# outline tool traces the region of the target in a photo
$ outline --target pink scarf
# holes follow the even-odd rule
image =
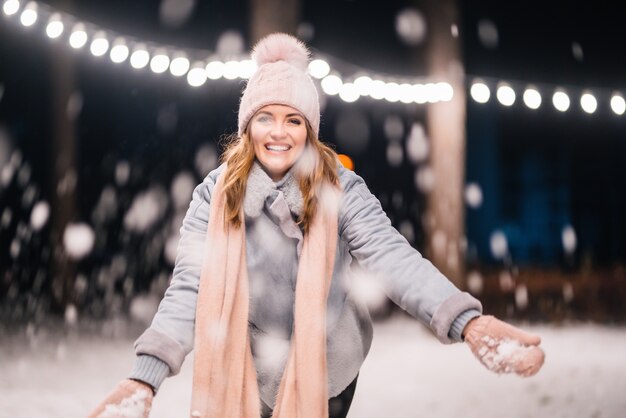
[[[260,405],[255,366],[251,351],[248,328],[249,288],[246,259],[245,227],[235,228],[225,221],[225,196],[222,192],[223,181],[220,175],[213,190],[207,233],[206,257],[202,268],[196,309],[194,374],[192,391],[191,418],[260,418]],[[338,195],[335,188],[327,187],[310,228],[305,236],[298,267],[295,301],[294,326],[289,354],[279,389],[275,408],[272,417],[277,418],[328,418],[326,350],[326,303],[332,277],[337,239]]]

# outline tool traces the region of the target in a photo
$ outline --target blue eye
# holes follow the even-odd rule
[[[296,125],[301,125],[301,123],[302,123],[300,119],[294,118],[292,119],[290,119],[289,122]]]

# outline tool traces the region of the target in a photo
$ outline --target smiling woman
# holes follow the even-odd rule
[[[525,377],[536,373],[544,362],[539,337],[527,334],[490,316],[481,316],[481,303],[467,293],[461,292],[394,229],[379,203],[359,176],[341,166],[336,153],[319,140],[320,109],[316,88],[306,71],[309,57],[306,47],[290,35],[274,34],[262,40],[251,54],[259,67],[250,79],[240,102],[238,130],[222,156],[223,165],[210,173],[196,189],[183,224],[173,278],[151,326],[135,343],[137,358],[132,374],[90,416],[97,417],[135,398],[145,403],[141,413],[147,418],[153,395],[166,377],[178,373],[186,355],[195,350],[191,417],[286,418],[345,418],[353,400],[358,374],[372,342],[372,324],[366,309],[359,305],[348,284],[355,282],[360,267],[381,278],[390,299],[427,325],[444,344],[466,340],[472,351],[486,367],[497,373],[516,373]]]

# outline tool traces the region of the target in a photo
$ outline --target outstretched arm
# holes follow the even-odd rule
[[[445,343],[460,342],[462,331],[469,320],[480,315],[482,310],[480,302],[469,294],[459,290],[428,260],[409,244],[405,238],[392,226],[379,201],[369,190],[362,179],[353,173],[343,172],[345,186],[340,211],[339,232],[341,237],[347,244],[350,252],[363,268],[377,276],[382,282],[389,298],[406,311],[430,327],[439,340]]]

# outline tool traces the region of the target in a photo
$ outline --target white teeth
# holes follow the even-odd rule
[[[271,151],[286,151],[290,149],[292,147],[285,145],[266,145],[266,148]]]

